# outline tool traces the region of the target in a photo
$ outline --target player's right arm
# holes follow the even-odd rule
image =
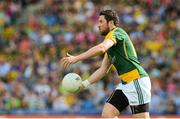
[[[107,56],[105,55],[104,57],[101,65],[100,68],[97,69],[87,80],[83,81],[81,86],[80,87],[81,89],[90,85],[91,84],[96,82],[101,79],[108,73],[111,66],[111,63]]]
[[[103,42],[91,48],[85,52],[78,55],[74,56],[68,54],[67,56],[62,58],[61,60],[61,64],[65,67],[63,68],[67,68],[70,64],[73,64],[79,61],[81,61],[97,55],[105,53],[106,51],[114,45],[114,42],[111,40],[104,40]]]

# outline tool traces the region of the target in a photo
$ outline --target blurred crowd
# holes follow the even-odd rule
[[[89,88],[77,94],[69,94],[62,89],[61,82],[64,75],[69,72],[73,72],[78,73],[84,80],[99,67],[103,56],[96,57],[73,65],[65,71],[60,65],[59,60],[68,53],[75,55],[84,51],[97,44],[103,40],[98,31],[97,23],[99,10],[110,7],[117,11],[120,19],[120,26],[127,31],[131,39],[134,44],[140,61],[150,76],[152,84],[152,101],[150,107],[150,114],[175,114],[180,115],[180,28],[180,2],[176,0],[112,0],[112,1],[106,0],[1,0],[0,3],[0,113],[16,113],[26,111],[41,110],[42,112],[46,110],[68,113],[77,112],[87,114],[99,113],[102,109],[105,102],[108,97],[119,82],[117,75],[113,70],[100,81],[94,84]],[[123,113],[130,113],[128,107]]]

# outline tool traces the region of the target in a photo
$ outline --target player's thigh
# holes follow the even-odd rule
[[[103,109],[102,116],[105,117],[114,117],[119,115],[121,111],[123,111],[129,104],[128,100],[124,93],[123,94],[122,90],[115,90],[111,95],[107,101],[107,102],[104,107]]]

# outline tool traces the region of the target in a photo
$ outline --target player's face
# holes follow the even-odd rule
[[[99,16],[98,24],[99,30],[102,36],[103,35],[108,35],[106,34],[110,31],[108,25],[108,24],[104,16],[105,15],[100,15],[102,16]]]

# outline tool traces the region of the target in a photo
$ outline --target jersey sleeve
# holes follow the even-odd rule
[[[114,34],[114,30],[112,31],[111,31],[106,35],[105,40],[112,40],[114,43],[115,46],[117,42]]]
[[[118,29],[113,32],[115,33],[113,33],[116,40],[117,41],[122,41],[123,39],[124,34],[121,32],[122,31]]]
[[[111,31],[106,35],[105,40],[112,40],[114,43],[116,45],[118,41],[122,41],[123,39],[123,34],[119,29],[115,29]]]

